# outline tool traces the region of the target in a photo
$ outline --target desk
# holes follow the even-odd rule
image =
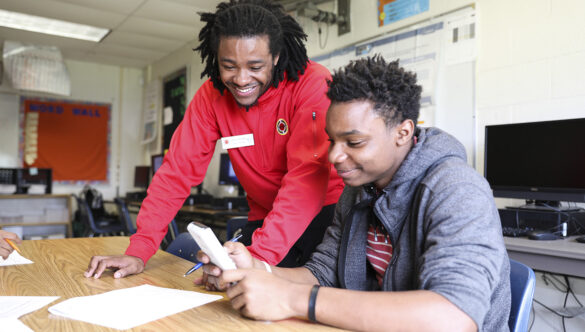
[[[575,238],[579,236],[572,236],[564,239],[549,241],[530,240],[526,238],[518,238],[504,237],[504,241],[510,258],[521,262],[536,270],[581,277],[585,277],[585,244],[576,242]]]
[[[227,220],[233,217],[244,216],[248,216],[248,211],[241,211],[237,209],[228,210],[226,209],[218,210],[202,208],[195,205],[184,205],[179,210],[175,219],[176,222],[179,229],[179,233],[185,232],[188,223],[194,220],[198,221],[212,228],[221,241],[225,241],[225,235]],[[127,202],[128,207],[133,209],[132,212],[137,213],[135,209],[139,209],[142,202],[132,201]]]
[[[0,267],[0,294],[7,296],[60,296],[61,298],[42,308],[20,318],[21,321],[35,331],[111,331],[111,329],[79,321],[53,316],[48,313],[48,307],[69,298],[80,296],[94,295],[113,290],[147,284],[163,287],[194,291],[207,292],[202,288],[193,284],[193,276],[199,276],[201,269],[186,279],[182,274],[191,267],[193,263],[159,250],[148,263],[143,273],[121,279],[114,279],[112,271],[106,271],[100,279],[85,278],[83,274],[92,255],[106,255],[123,253],[129,242],[128,237],[102,237],[100,238],[75,238],[69,239],[24,241],[20,247],[24,256],[35,262],[34,264]],[[311,323],[301,319],[291,319],[270,323],[255,321],[244,318],[231,308],[229,301],[224,299],[201,306],[137,327],[133,331],[278,331],[335,331],[339,329]]]
[[[243,216],[247,216],[248,212],[240,211],[236,209],[228,210],[217,210],[201,208],[194,205],[184,205],[179,211],[176,218],[179,229],[179,232],[186,231],[187,224],[194,219],[203,223],[212,228],[214,232],[220,241],[227,241],[226,236],[227,220],[233,217]]]

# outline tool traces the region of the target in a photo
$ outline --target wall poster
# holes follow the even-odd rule
[[[383,26],[421,13],[429,10],[429,0],[378,0],[378,20],[379,26]]]
[[[57,100],[42,98],[21,97],[20,110],[20,141],[19,152],[23,167],[40,168],[51,168],[53,172],[53,181],[64,183],[87,182],[98,183],[107,183],[109,179],[108,173],[110,158],[110,131],[111,105],[90,102]]]

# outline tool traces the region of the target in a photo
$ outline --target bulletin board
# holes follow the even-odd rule
[[[174,132],[182,120],[186,110],[186,97],[187,85],[186,87],[187,78],[186,67],[164,79],[163,88],[163,141],[162,150],[163,152],[169,148],[171,139]]]
[[[61,183],[84,182],[107,183],[110,153],[110,133],[111,105],[88,102],[22,97],[20,105],[20,158],[24,167],[51,168],[53,172],[53,180]]]

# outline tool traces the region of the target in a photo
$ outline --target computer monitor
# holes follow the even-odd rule
[[[52,169],[48,168],[23,168],[20,172],[20,177],[18,186],[21,191],[26,188],[28,194],[32,185],[39,185],[44,186],[44,193],[49,195],[52,191]]]
[[[577,202],[585,202],[585,118],[574,119],[485,126],[485,151],[484,174],[492,189],[495,197],[516,198],[536,201],[531,206],[537,208],[551,206],[555,209],[560,208],[560,201]]]
[[[229,153],[222,153],[220,156],[219,179],[219,185],[234,185],[238,187],[238,195],[243,197],[244,193],[243,188],[237,178],[231,162],[229,158]]]
[[[151,155],[151,164],[153,176],[163,163],[164,155],[161,154]]]
[[[149,184],[150,174],[150,166],[137,166],[135,167],[134,180],[134,187],[147,189],[145,188],[147,188]]]
[[[220,156],[220,161],[219,184],[222,185],[238,185],[239,181],[236,176],[228,154],[223,152]]]

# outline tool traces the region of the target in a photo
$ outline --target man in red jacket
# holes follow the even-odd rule
[[[324,131],[325,117],[329,104],[326,94],[330,73],[326,68],[308,60],[304,43],[306,36],[299,24],[282,10],[282,6],[265,0],[234,0],[218,5],[216,13],[202,13],[201,20],[206,23],[199,35],[200,44],[197,49],[206,65],[202,75],[210,77],[199,89],[189,105],[184,118],[174,134],[163,164],[156,173],[137,218],[138,232],[130,238],[130,245],[123,256],[93,256],[85,275],[99,278],[106,268],[118,269],[113,276],[117,278],[141,272],[148,260],[157,250],[170,222],[190,193],[190,188],[201,183],[213,154],[218,139],[228,151],[238,179],[246,191],[250,210],[248,217],[249,221],[243,231],[243,241],[253,256],[268,263],[291,267],[302,265],[321,241],[326,227],[331,223],[334,207],[343,188],[343,183],[327,160],[328,142]]]

